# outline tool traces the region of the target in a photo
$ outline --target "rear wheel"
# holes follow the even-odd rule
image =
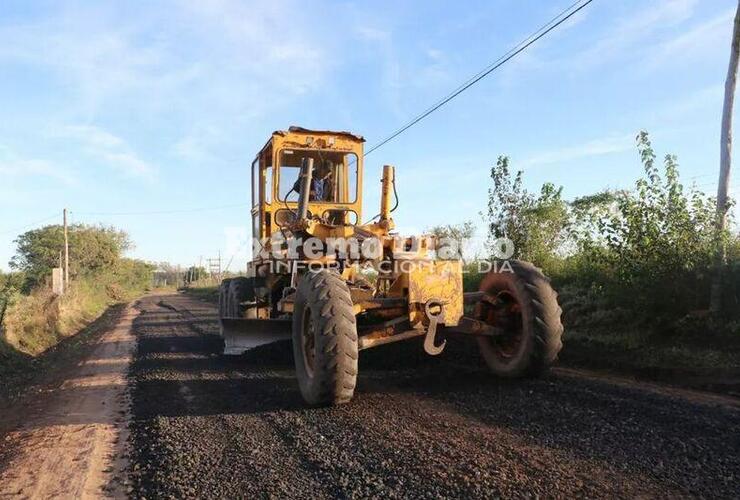
[[[551,286],[549,281],[540,270],[528,262],[508,261],[512,269],[504,268],[488,273],[481,282],[480,290],[486,292],[487,298],[477,304],[475,313],[477,318],[493,326],[503,329],[508,333],[504,336],[495,338],[480,337],[478,341],[481,354],[490,370],[499,376],[516,377],[538,375],[545,371],[556,359],[562,345],[563,328],[560,317],[561,311],[557,299],[557,294]]]
[[[355,315],[349,289],[347,285],[338,274],[327,270],[316,272],[309,272],[302,278],[297,288],[293,316],[292,337],[296,374],[301,392],[305,401],[312,405],[334,405],[350,402],[354,392],[358,368],[358,341]]]

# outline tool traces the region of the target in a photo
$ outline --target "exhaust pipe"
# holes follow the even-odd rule
[[[305,221],[308,217],[308,207],[313,170],[313,165],[314,161],[313,158],[308,158],[301,168],[300,177],[300,188],[298,204],[298,221]]]
[[[382,189],[381,192],[380,220],[381,224],[385,224],[387,225],[390,220],[391,208],[391,199],[395,173],[394,172],[394,167],[390,165],[384,165],[381,182]]]

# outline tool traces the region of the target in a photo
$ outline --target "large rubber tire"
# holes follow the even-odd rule
[[[349,402],[353,396],[358,372],[358,337],[353,305],[348,286],[337,273],[326,270],[310,272],[303,276],[297,288],[293,314],[292,339],[296,373],[301,393],[305,401],[311,405],[336,405]]]
[[[218,302],[219,317],[222,318],[227,316],[228,307],[229,299],[229,291],[231,279],[224,279],[221,283],[219,290],[219,304]]]
[[[562,347],[563,327],[561,321],[561,312],[556,293],[543,273],[531,263],[511,260],[510,262],[512,272],[504,268],[489,272],[483,279],[479,289],[491,295],[507,298],[516,302],[515,326],[507,325],[514,331],[518,332],[513,347],[502,345],[503,340],[479,337],[478,341],[481,355],[492,372],[499,376],[513,378],[539,375],[546,371],[556,359]],[[485,308],[493,307],[485,303],[479,303],[476,307],[477,318],[484,320],[495,316],[495,312]],[[495,321],[488,321],[495,326],[503,326]],[[505,347],[512,347],[508,351]]]
[[[253,278],[240,277],[232,278],[229,284],[228,305],[227,311],[230,317],[235,318],[242,318],[242,309],[240,305],[243,302],[254,300],[254,282]]]

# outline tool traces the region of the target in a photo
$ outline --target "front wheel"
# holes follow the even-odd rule
[[[229,303],[229,291],[231,279],[223,279],[219,289],[219,300],[218,304],[219,316],[221,318],[228,317]]]
[[[555,361],[562,346],[562,334],[561,311],[557,299],[557,294],[551,286],[549,281],[540,270],[530,263],[512,260],[497,270],[488,273],[483,279],[479,289],[487,294],[486,299],[476,304],[476,318],[506,331],[503,337],[490,338],[482,337],[478,338],[480,352],[490,370],[499,376],[512,377],[532,376],[541,374]]]
[[[356,322],[350,292],[347,285],[337,273],[326,270],[315,272],[309,272],[301,279],[297,288],[293,314],[292,339],[296,373],[300,389],[305,401],[312,405],[335,405],[350,402],[354,392],[358,369],[358,342]]]
[[[248,301],[253,301],[255,296],[254,291],[254,278],[241,277],[237,277],[231,279],[228,285],[228,299],[226,308],[228,317],[237,318],[241,318],[243,310],[242,303]]]

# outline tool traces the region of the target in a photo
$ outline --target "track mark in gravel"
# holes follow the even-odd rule
[[[410,395],[391,395],[366,397],[358,407],[318,410],[296,415],[278,413],[266,417],[275,423],[286,440],[295,447],[297,453],[311,463],[324,484],[332,484],[336,495],[350,493],[362,497],[383,496],[397,498],[407,497],[410,490],[419,498],[457,497],[486,498],[492,495],[515,496],[521,494],[521,482],[526,481],[529,485],[528,494],[544,495],[556,491],[566,495],[595,496],[614,492],[633,495],[649,494],[651,489],[642,486],[648,477],[621,471],[602,460],[584,460],[576,458],[565,449],[559,450],[531,443],[505,427],[489,426],[463,416],[448,405]],[[613,480],[606,483],[582,472],[597,467],[611,476]],[[612,489],[611,482],[619,485]],[[662,491],[669,493],[670,486]]]
[[[727,405],[701,404],[624,386],[615,386],[598,381],[560,377],[543,380],[499,383],[498,391],[509,393],[502,399],[491,398],[491,389],[475,375],[453,377],[451,373],[442,372],[430,376],[430,381],[456,380],[446,391],[436,391],[427,395],[438,404],[448,405],[452,411],[473,419],[490,428],[506,429],[511,435],[520,436],[522,449],[529,445],[565,453],[571,460],[566,466],[574,471],[578,462],[595,465],[594,470],[613,479],[624,477],[629,485],[631,476],[641,478],[638,489],[653,488],[654,492],[673,489],[681,494],[704,495],[710,490],[729,497],[740,491],[740,479],[736,472],[740,467],[740,438],[728,430],[740,425],[740,411]]]
[[[150,303],[139,319],[139,352],[131,373],[135,383],[133,440],[135,444],[136,494],[149,496],[360,497],[406,498],[520,496],[685,496],[736,497],[740,489],[740,412],[735,408],[649,391],[633,386],[558,374],[542,381],[500,381],[477,369],[464,352],[448,348],[441,361],[418,355],[419,344],[400,344],[361,356],[359,381],[354,402],[337,408],[309,409],[303,405],[293,374],[288,345],[269,347],[233,360],[215,355],[219,346],[215,337],[197,332],[216,330],[213,309],[180,295],[162,299],[192,313],[183,315]],[[186,399],[177,389],[184,384],[189,391]]]
[[[213,355],[212,342],[195,332],[171,313],[165,315],[157,305],[147,304],[135,328],[140,337],[137,358],[131,376],[134,387],[134,406],[133,437],[134,453],[133,478],[137,494],[151,496],[247,496],[251,493],[276,497],[291,497],[296,488],[321,498],[322,487],[309,472],[301,473],[302,465],[259,414],[244,413],[255,409],[245,397],[255,385],[271,385],[274,378],[292,386],[293,381],[284,370],[268,369],[245,371]],[[262,404],[270,405],[270,397],[261,398]],[[188,397],[183,398],[183,386]]]

